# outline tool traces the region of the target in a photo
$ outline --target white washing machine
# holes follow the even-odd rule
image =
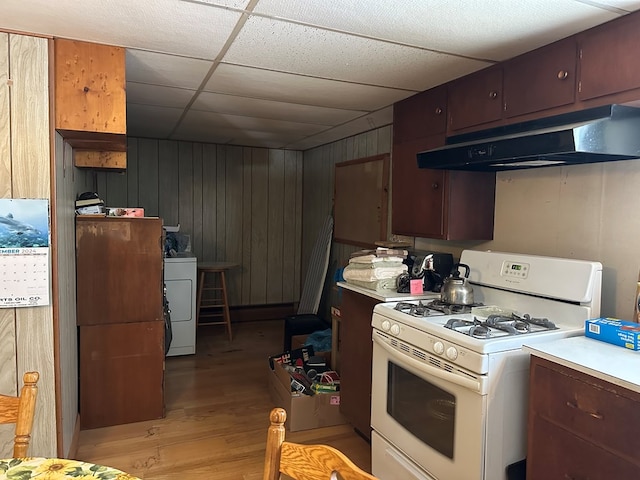
[[[190,253],[181,253],[174,257],[165,257],[164,262],[164,277],[166,288],[166,293],[169,304],[173,337],[167,356],[194,354],[196,349],[196,299],[197,277],[197,258]]]

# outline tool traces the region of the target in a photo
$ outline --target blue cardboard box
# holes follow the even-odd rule
[[[640,324],[638,323],[612,318],[599,318],[586,320],[585,325],[585,336],[633,350],[640,350]]]

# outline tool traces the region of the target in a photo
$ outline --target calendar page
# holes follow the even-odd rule
[[[0,308],[27,307],[49,305],[50,278],[49,255],[50,249],[49,226],[49,207],[47,199],[0,199]]]

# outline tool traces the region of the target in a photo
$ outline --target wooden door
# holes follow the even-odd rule
[[[502,66],[495,66],[466,76],[454,81],[450,84],[447,103],[449,120],[448,127],[449,133],[497,121],[502,118],[502,74]]]
[[[418,152],[444,145],[444,135],[401,143],[394,144],[392,154],[392,233],[403,235],[418,236],[430,238],[443,238],[445,225],[444,220],[444,207],[446,184],[446,172],[442,170],[435,170],[418,168],[416,156]]]
[[[574,36],[567,39],[518,57],[504,64],[504,104],[505,116],[509,118],[573,103],[575,101],[577,53],[577,43]]]
[[[158,218],[90,217],[77,216],[76,221],[77,289],[77,325],[99,325],[113,323],[141,322],[162,320],[162,271],[163,267],[162,248],[162,220]]]
[[[340,332],[341,400],[340,407],[341,412],[359,433],[370,439],[371,430],[370,426],[371,410],[371,392],[372,334],[371,319],[374,306],[379,302],[372,298],[358,293],[343,289],[342,294]]]
[[[587,31],[579,40],[580,72],[578,97],[581,101],[633,89],[640,88],[640,62],[638,62],[638,48],[640,44],[640,14],[636,13]]]
[[[393,117],[393,138],[394,144],[412,140],[421,139],[444,133],[446,129],[446,86],[441,86],[417,94],[394,104]]]
[[[164,321],[113,324],[105,325],[81,326],[79,330],[80,410],[81,428],[94,428],[160,418],[164,417]]]

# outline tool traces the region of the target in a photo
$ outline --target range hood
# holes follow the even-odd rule
[[[607,105],[594,108],[473,133],[448,137],[446,146],[416,154],[419,168],[482,171],[497,171],[633,159],[640,158],[640,108],[622,105]]]

